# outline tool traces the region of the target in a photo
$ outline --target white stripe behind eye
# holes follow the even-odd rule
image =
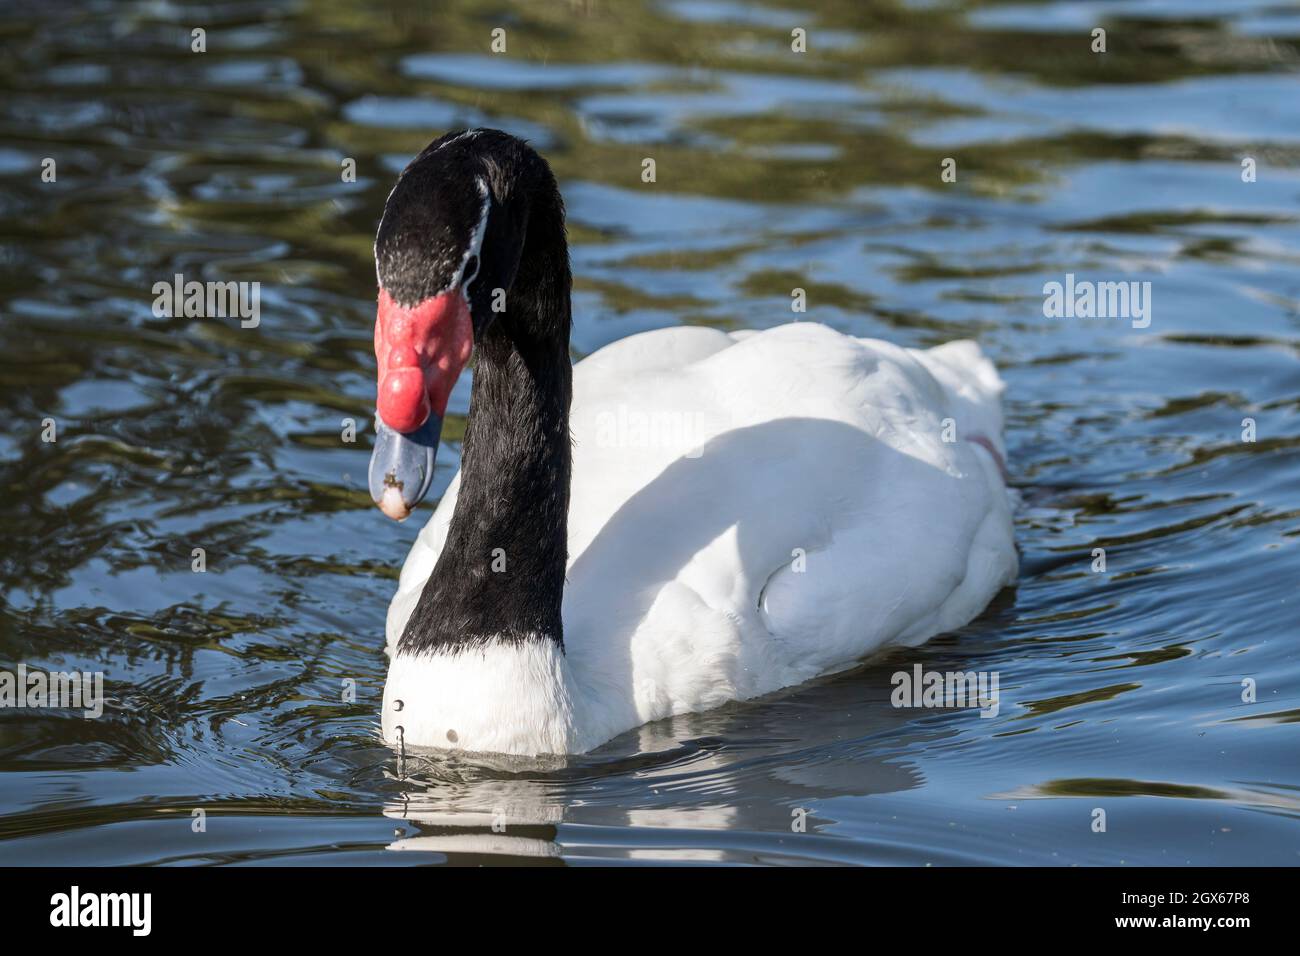
[[[485,236],[491,204],[491,197],[486,181],[480,176],[476,181],[482,200],[479,220],[471,236],[469,244],[458,271],[458,278],[455,284],[460,286],[463,294],[468,295],[468,288],[481,270],[481,261],[480,250]],[[476,266],[473,274],[465,277],[465,269],[471,258],[476,259]]]

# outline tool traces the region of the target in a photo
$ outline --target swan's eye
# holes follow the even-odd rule
[[[473,254],[468,260],[463,271],[463,284],[467,284],[475,278],[479,269],[479,257]]]

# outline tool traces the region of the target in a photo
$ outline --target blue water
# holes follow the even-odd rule
[[[811,10],[722,2],[521,4],[234,3],[211,6],[122,2],[4,9],[0,90],[0,669],[102,670],[109,702],[100,720],[54,710],[0,710],[0,863],[387,864],[628,861],[1089,864],[1294,864],[1300,861],[1300,362],[1300,7],[1271,0],[1120,0],[1104,3],[822,2]],[[567,200],[575,275],[575,355],[641,330],[683,323],[760,328],[790,320],[790,289],[807,289],[810,320],[916,347],[973,336],[1004,370],[1011,479],[1020,491],[1021,580],[970,627],[822,682],[632,731],[586,757],[540,761],[398,757],[377,740],[384,614],[417,522],[394,527],[375,511],[364,488],[373,400],[374,228],[396,171],[433,136],[464,124],[489,124],[529,137],[552,161]],[[262,283],[261,322],[154,317],[152,285],[176,274]],[[913,668],[998,672],[999,714],[891,707],[891,674]],[[1152,320],[1044,318],[1043,286],[1066,277],[1151,282]],[[455,391],[434,493],[451,481],[469,382]],[[191,53],[191,27],[206,27],[207,53]],[[808,53],[790,52],[792,28],[808,30]],[[363,425],[355,445],[339,439],[346,418]],[[1107,29],[1107,53],[1090,52],[1093,27]],[[489,52],[495,26],[507,29],[507,53]],[[656,159],[657,183],[641,183],[643,158]],[[190,570],[194,547],[206,549],[206,573]],[[940,180],[943,159],[956,159],[957,182]]]

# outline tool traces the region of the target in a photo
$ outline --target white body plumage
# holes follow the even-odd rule
[[[729,333],[700,327],[665,329],[614,342],[574,366],[573,455],[563,653],[549,637],[514,643],[495,641],[456,653],[393,654],[383,708],[383,736],[406,744],[519,754],[582,753],[644,722],[751,698],[843,669],[886,645],[914,645],[970,622],[1018,572],[1010,502],[1002,475],[1001,381],[992,365],[969,340],[920,351],[848,336],[816,323],[795,323],[760,332]],[[386,623],[392,652],[446,539],[460,480],[458,475],[406,559]]]

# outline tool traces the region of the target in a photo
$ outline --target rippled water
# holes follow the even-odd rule
[[[103,670],[110,704],[99,721],[59,711],[0,711],[0,861],[11,863],[389,863],[630,860],[751,862],[1251,864],[1300,862],[1300,624],[1296,595],[1300,569],[1300,8],[1280,0],[1119,0],[1110,3],[818,2],[816,14],[742,3],[230,3],[208,6],[156,2],[16,5],[0,13],[0,488],[0,667]],[[437,133],[483,123],[528,136],[552,160],[568,202],[575,271],[575,355],[640,330],[684,322],[757,328],[789,320],[791,288],[807,289],[810,319],[913,346],[975,336],[1005,370],[1011,471],[1023,496],[1021,581],[963,631],[810,686],[633,731],[588,756],[543,763],[400,759],[377,741],[385,609],[417,524],[390,525],[364,490],[373,399],[374,227],[396,171]],[[1000,714],[890,707],[891,673],[913,666],[999,672]],[[1152,282],[1153,322],[1044,318],[1042,287],[1065,277]],[[154,317],[152,285],[174,276],[261,282],[261,322]],[[434,491],[446,488],[456,461],[444,448]],[[1092,27],[1107,28],[1108,53],[1090,52]],[[790,52],[791,28],[808,30],[808,53]],[[207,53],[190,53],[191,27],[206,28]],[[364,425],[355,445],[339,439],[346,418]],[[507,53],[489,52],[492,28],[506,28]],[[641,183],[642,158],[656,158],[657,183]],[[957,183],[940,181],[943,158],[957,159]],[[1242,182],[1242,158],[1257,160],[1257,182]],[[462,381],[451,410],[464,416],[469,390]],[[206,549],[207,573],[190,569],[195,547]],[[41,181],[43,158],[56,159],[57,181]]]

